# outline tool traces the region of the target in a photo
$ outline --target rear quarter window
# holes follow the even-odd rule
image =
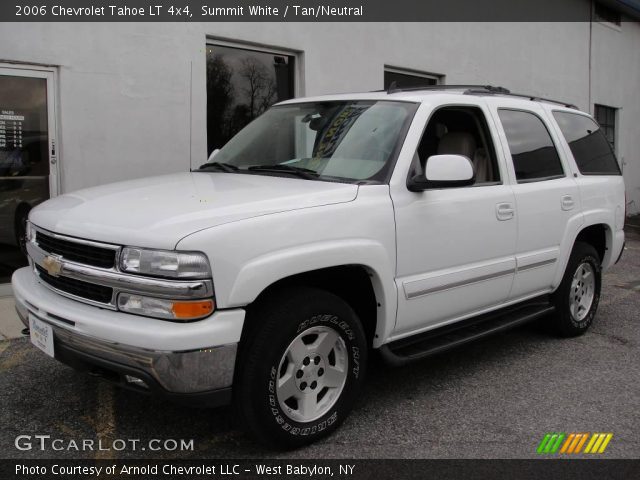
[[[620,175],[621,173],[614,153],[602,130],[594,120],[586,116],[568,112],[554,111],[553,115],[570,148],[580,172],[585,175]]]

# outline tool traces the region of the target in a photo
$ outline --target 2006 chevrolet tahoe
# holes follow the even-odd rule
[[[62,362],[98,373],[129,388],[155,392],[174,399],[212,405],[233,402],[245,427],[261,440],[288,447],[311,442],[333,431],[347,416],[363,384],[369,354],[376,348],[389,363],[401,364],[543,316],[564,336],[582,335],[595,319],[603,270],[615,263],[624,248],[624,183],[612,150],[596,122],[587,114],[562,103],[516,95],[498,87],[462,87],[380,92],[297,99],[278,104],[246,127],[196,171],[101,186],[59,196],[40,205],[30,212],[27,238],[30,266],[16,271],[12,279],[18,311],[36,345]]]

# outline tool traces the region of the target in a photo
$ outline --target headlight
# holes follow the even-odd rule
[[[195,252],[182,252],[146,249],[126,247],[122,250],[121,259],[121,269],[127,272],[161,277],[201,279],[211,277],[210,267],[207,258],[204,254]]]
[[[120,293],[118,297],[118,307],[120,311],[140,315],[164,319],[188,321],[203,318],[209,315],[213,312],[215,306],[212,299],[208,299],[193,301],[179,301],[155,298],[126,293]]]

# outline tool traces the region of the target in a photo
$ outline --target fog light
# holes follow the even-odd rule
[[[193,320],[203,318],[211,314],[214,310],[214,302],[210,299],[194,301],[179,301],[155,298],[125,293],[121,293],[118,297],[118,307],[121,311],[134,314],[164,319],[175,320]]]

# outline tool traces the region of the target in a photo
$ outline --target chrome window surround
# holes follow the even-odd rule
[[[108,244],[61,235],[35,226],[31,224],[32,229],[61,240],[102,248],[115,250],[115,260],[113,268],[101,268],[67,260],[60,256],[45,251],[38,245],[34,235],[33,239],[27,242],[27,249],[34,273],[39,279],[40,277],[35,265],[47,270],[44,264],[44,259],[49,256],[59,259],[62,264],[60,276],[69,278],[101,286],[113,288],[113,295],[108,304],[77,296],[58,289],[41,280],[42,284],[58,294],[86,304],[117,311],[117,295],[122,292],[176,300],[192,300],[213,297],[213,283],[211,279],[197,280],[174,280],[157,278],[125,273],[119,270],[121,246]]]

